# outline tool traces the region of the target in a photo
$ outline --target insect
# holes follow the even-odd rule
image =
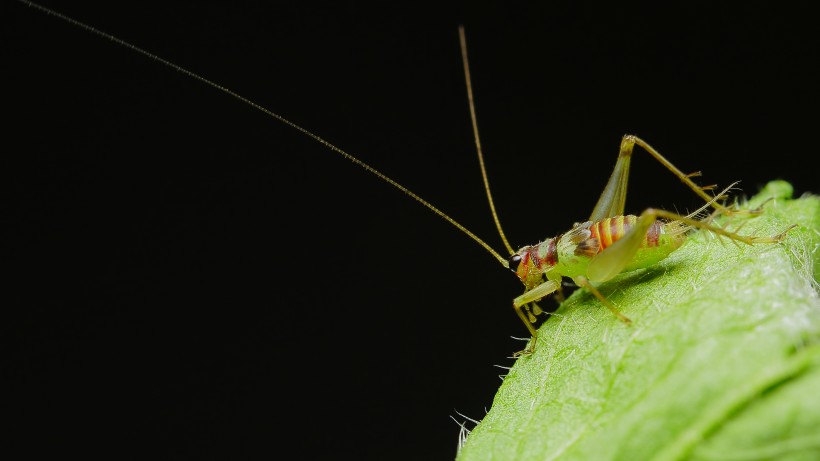
[[[651,266],[681,246],[689,229],[697,227],[743,243],[772,243],[781,240],[785,232],[772,237],[755,237],[739,235],[697,218],[697,214],[683,215],[662,210],[648,209],[638,216],[623,216],[632,151],[635,145],[641,147],[705,201],[706,205],[722,215],[736,212],[721,204],[722,193],[712,196],[706,192],[710,189],[699,186],[692,181],[693,174],[684,174],[647,143],[633,135],[624,137],[612,175],[588,220],[572,227],[569,231],[554,238],[515,250],[508,242],[502,230],[493,204],[476,127],[474,106],[466,53],[466,42],[462,28],[460,35],[475,140],[487,195],[499,233],[510,256],[506,257],[449,216],[405,187],[353,156],[277,114],[268,110],[230,90],[159,57],[39,5],[24,1],[27,5],[48,13],[121,44],[219,90],[259,110],[321,143],[409,196],[456,227],[486,250],[504,267],[512,270],[525,286],[525,292],[512,301],[513,309],[533,338],[529,347],[517,355],[525,355],[534,351],[537,335],[534,324],[542,310],[536,302],[550,295],[560,296],[561,279],[570,278],[579,286],[588,290],[618,318],[627,324],[629,320],[596,289],[595,284],[610,280],[617,274]]]

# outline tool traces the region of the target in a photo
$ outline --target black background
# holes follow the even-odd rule
[[[119,457],[137,453],[196,459],[270,459],[294,449],[312,458],[453,459],[462,414],[478,420],[490,406],[511,353],[524,345],[511,337],[527,334],[509,305],[521,284],[475,243],[405,196],[307,137],[206,86],[99,37],[14,2],[2,5],[3,110],[2,233],[5,337],[10,340],[3,380],[12,384],[6,414],[18,429],[11,434],[33,454],[50,450]],[[797,193],[816,191],[818,46],[816,25],[809,10],[764,1],[732,6],[690,1],[673,6],[619,6],[567,1],[531,5],[515,2],[490,7],[384,2],[378,6],[347,6],[143,1],[135,3],[47,2],[49,6],[153,52],[232,89],[334,143],[413,190],[499,249],[475,157],[457,38],[457,24],[466,25],[482,141],[502,223],[514,247],[537,242],[588,216],[614,164],[621,135],[632,132],[644,138],[685,171],[703,170],[702,183],[739,184],[748,195],[777,177],[794,183]],[[635,156],[627,213],[654,206],[683,211],[697,207],[699,200],[647,155]]]

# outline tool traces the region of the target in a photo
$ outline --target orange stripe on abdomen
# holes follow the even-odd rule
[[[598,239],[600,245],[599,252],[607,248],[622,237],[634,226],[637,221],[637,217],[633,215],[619,216],[604,219],[596,222],[590,227],[591,237]],[[644,246],[647,244],[645,240]]]

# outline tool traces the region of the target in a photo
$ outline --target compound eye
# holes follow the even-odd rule
[[[517,254],[512,254],[508,260],[509,268],[512,272],[517,272],[518,266],[520,265],[522,258],[521,256]]]

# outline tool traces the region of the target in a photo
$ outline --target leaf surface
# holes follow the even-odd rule
[[[784,181],[772,181],[745,206],[754,208],[766,202],[762,216],[729,218],[719,221],[727,229],[742,227],[740,233],[767,236],[776,235],[792,224],[799,224],[778,244],[737,245],[704,232],[695,232],[680,249],[655,266],[625,274],[598,286],[602,293],[634,321],[633,325],[624,325],[587,292],[578,289],[540,329],[538,347],[533,355],[518,359],[501,386],[487,415],[470,433],[458,456],[459,461],[494,460],[697,460],[820,459],[820,305],[817,278],[820,238],[820,196],[791,199],[792,187]]]

